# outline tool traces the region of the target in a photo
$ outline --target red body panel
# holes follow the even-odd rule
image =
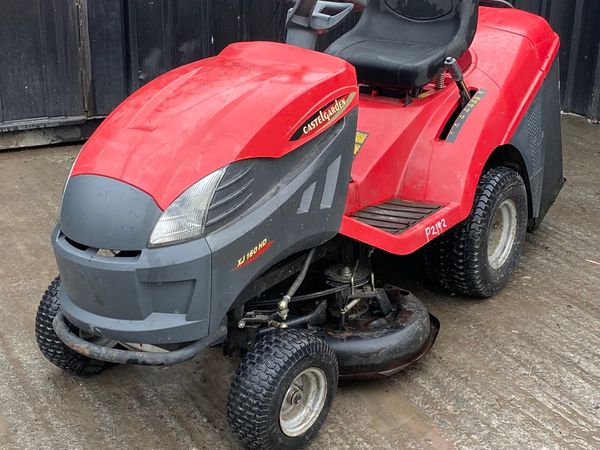
[[[315,111],[339,97],[357,91],[355,69],[343,60],[320,53],[276,43],[256,42],[232,44],[218,56],[186,65],[161,76],[133,94],[108,117],[84,146],[73,169],[72,176],[87,174],[106,176],[129,183],[152,196],[161,209],[165,209],[188,187],[213,171],[234,161],[249,158],[282,156],[329,127],[325,126],[310,135],[291,142],[290,137]],[[357,94],[345,112],[350,111],[358,102]]]
[[[455,142],[449,143],[438,139],[445,122],[458,103],[458,90],[453,85],[424,99],[417,99],[407,106],[400,100],[362,95],[360,100],[358,130],[369,134],[355,160],[346,210],[341,229],[342,234],[396,254],[408,254],[423,246],[440,231],[445,231],[466,218],[470,212],[475,192],[482,170],[490,155],[497,147],[509,143],[528,107],[542,83],[558,51],[559,39],[544,19],[515,9],[494,9],[481,7],[477,36],[470,49],[472,64],[465,74],[465,79],[470,88],[485,89],[487,93],[470,115]],[[391,198],[443,205],[441,210],[399,235],[393,235],[369,226],[350,217],[350,213]],[[427,230],[437,230],[432,234]]]
[[[481,172],[491,153],[498,147],[509,142],[545,77],[558,51],[559,39],[543,19],[516,9],[494,9],[481,7],[478,32],[465,61],[471,61],[464,78],[471,88],[484,89],[487,93],[470,115],[454,144],[440,140],[440,132],[459,102],[458,91],[450,79],[446,80],[447,88],[407,105],[401,99],[360,95],[358,130],[369,134],[355,159],[344,218],[340,233],[393,253],[408,254],[425,245],[433,236],[425,231],[431,226],[443,232],[468,216]],[[294,141],[289,139],[314,113],[340,96],[358,92],[354,68],[342,60],[319,53],[275,43],[238,43],[230,46],[218,56],[179,68],[160,77],[135,93],[111,114],[84,147],[71,174],[95,174],[122,180],[150,194],[163,210],[188,187],[209,173],[231,162],[245,158],[280,157],[326,129]],[[392,235],[352,219],[350,213],[392,198],[444,205],[442,209],[400,235]],[[359,103],[357,94],[347,111]]]

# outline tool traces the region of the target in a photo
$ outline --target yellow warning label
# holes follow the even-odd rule
[[[368,136],[368,134],[360,131],[357,131],[355,140],[354,155],[357,155],[361,148],[364,144]]]

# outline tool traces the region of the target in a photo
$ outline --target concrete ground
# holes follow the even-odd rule
[[[441,321],[442,329],[434,349],[423,361],[392,378],[382,381],[342,383],[328,420],[312,449],[484,448],[489,449],[600,448],[600,127],[577,117],[564,116],[566,186],[539,232],[528,236],[524,255],[508,288],[492,300],[476,301],[453,297],[428,285],[403,259],[384,257],[383,262],[397,284],[411,287]],[[37,350],[34,338],[34,316],[40,296],[57,271],[49,243],[50,230],[56,219],[63,183],[78,149],[75,145],[0,154],[0,405],[0,449],[163,448],[237,448],[226,427],[225,408],[228,385],[236,364],[213,349],[192,362],[169,368],[116,367],[94,378],[81,379],[61,372],[48,363]]]

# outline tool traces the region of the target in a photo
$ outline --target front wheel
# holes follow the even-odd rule
[[[524,244],[528,218],[528,208],[526,188],[520,175],[515,171],[506,167],[497,167],[489,170],[483,174],[478,186],[472,212],[468,218],[429,244],[425,254],[426,267],[430,279],[441,284],[444,288],[459,294],[477,297],[491,297],[506,285],[519,258]]]
[[[338,369],[337,360],[331,348],[322,340],[306,331],[296,330],[273,331],[259,339],[254,348],[245,355],[236,373],[231,385],[227,410],[229,424],[232,431],[245,446],[252,449],[296,449],[305,447],[317,434],[329,411],[337,385]]]
[[[60,277],[57,277],[48,287],[39,304],[35,322],[35,335],[38,346],[42,354],[53,364],[63,370],[68,371],[80,376],[87,376],[94,375],[104,370],[110,364],[96,360],[80,354],[76,352],[67,346],[59,339],[54,330],[52,325],[53,321],[60,309],[60,301],[58,297],[58,292],[60,285]],[[73,325],[69,325],[73,331],[82,334]]]

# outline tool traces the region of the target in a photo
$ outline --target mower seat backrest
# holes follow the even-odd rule
[[[327,49],[326,53],[345,59],[355,66],[359,83],[403,89],[412,89],[422,87],[433,79],[444,66],[444,59],[449,56],[459,58],[469,47],[475,35],[478,17],[478,0],[370,0],[355,28],[337,40]]]

